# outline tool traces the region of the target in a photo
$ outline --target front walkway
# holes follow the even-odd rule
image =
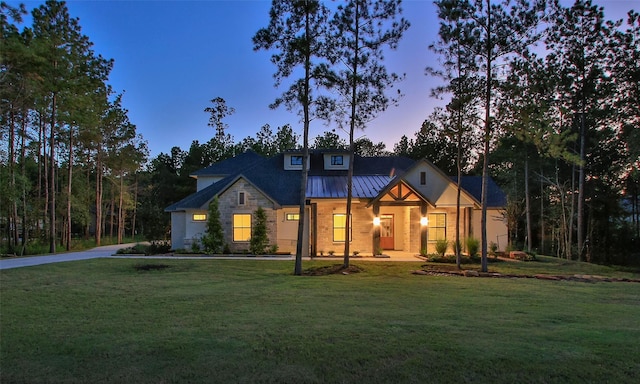
[[[381,256],[377,256],[375,257],[370,255],[358,256],[351,256],[350,259],[352,261],[423,261],[425,260],[415,253],[403,251],[389,250],[385,250]],[[321,256],[313,258],[315,260],[342,260],[344,256],[335,254],[333,257],[325,256]]]

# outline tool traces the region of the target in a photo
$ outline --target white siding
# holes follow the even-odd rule
[[[456,207],[457,191],[456,185],[453,181],[436,170],[427,163],[423,162],[412,169],[404,178],[416,189],[426,197],[431,202],[440,208],[449,207]],[[473,199],[463,191],[461,195],[461,207],[472,207],[474,203]],[[425,185],[420,185],[420,173],[425,171],[426,181]]]
[[[186,228],[185,227],[185,222],[186,212],[171,212],[171,239],[172,249],[177,249],[184,248],[184,241]]]
[[[219,181],[224,177],[220,176],[199,176],[195,179],[197,179],[197,191],[199,191],[213,184],[218,181]]]

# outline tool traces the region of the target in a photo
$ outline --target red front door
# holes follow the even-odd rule
[[[393,250],[394,248],[394,216],[391,214],[384,214],[380,216],[380,246],[382,249]]]

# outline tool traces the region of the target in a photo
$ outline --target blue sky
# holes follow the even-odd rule
[[[203,111],[211,99],[220,96],[237,112],[226,119],[230,134],[238,141],[247,136],[252,136],[266,123],[275,131],[277,127],[290,123],[296,132],[302,132],[299,117],[283,108],[272,110],[267,107],[285,88],[275,89],[272,75],[276,69],[270,61],[271,52],[254,52],[251,38],[258,29],[267,25],[271,2],[262,0],[154,1],[67,1],[70,16],[79,18],[83,33],[93,42],[95,51],[115,61],[109,82],[116,92],[124,92],[123,104],[129,111],[130,118],[149,145],[152,158],[177,146],[187,150],[193,140],[208,141],[215,131],[207,126],[208,114]],[[385,63],[390,71],[406,74],[406,79],[397,86],[405,93],[398,106],[390,108],[369,124],[366,130],[356,133],[356,138],[365,135],[374,142],[383,141],[390,151],[403,134],[411,138],[434,107],[444,103],[429,97],[430,90],[440,82],[424,75],[425,66],[437,66],[437,57],[426,48],[437,38],[438,20],[431,0],[404,0],[404,16],[412,23],[396,50],[386,54]],[[612,19],[623,18],[629,9],[640,9],[640,0],[600,0],[595,2],[605,7],[605,17]],[[310,139],[331,128],[318,121],[312,123]],[[28,12],[43,2],[25,1]],[[344,132],[336,131],[343,137],[348,137]]]

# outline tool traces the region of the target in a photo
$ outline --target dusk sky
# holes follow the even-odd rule
[[[187,150],[193,140],[208,141],[214,134],[214,129],[207,126],[208,114],[203,111],[214,97],[223,97],[237,112],[226,119],[230,133],[236,141],[255,134],[266,123],[275,131],[279,126],[289,123],[298,134],[302,131],[299,117],[283,108],[272,110],[267,106],[286,88],[275,89],[272,75],[276,68],[270,61],[271,52],[253,50],[252,37],[258,29],[267,25],[271,1],[67,1],[70,16],[79,18],[83,33],[92,41],[96,52],[115,61],[109,82],[117,93],[124,92],[123,103],[138,131],[148,142],[151,156],[156,157],[161,152],[168,153],[174,145]],[[437,57],[427,49],[437,37],[438,18],[432,1],[411,0],[403,2],[403,15],[412,23],[396,50],[387,54],[385,60],[388,70],[406,74],[406,79],[398,85],[404,94],[399,106],[390,108],[369,124],[365,131],[356,132],[356,137],[365,136],[375,142],[383,141],[390,151],[403,134],[411,138],[435,106],[445,104],[430,97],[430,90],[440,82],[424,75],[425,66],[437,66]],[[603,6],[608,19],[624,18],[629,9],[640,10],[640,0],[600,0],[594,2]],[[332,128],[314,120],[311,128],[310,139]],[[43,2],[25,1],[28,12]],[[344,138],[349,137],[345,132],[337,131]],[[30,26],[29,17],[24,20]]]

